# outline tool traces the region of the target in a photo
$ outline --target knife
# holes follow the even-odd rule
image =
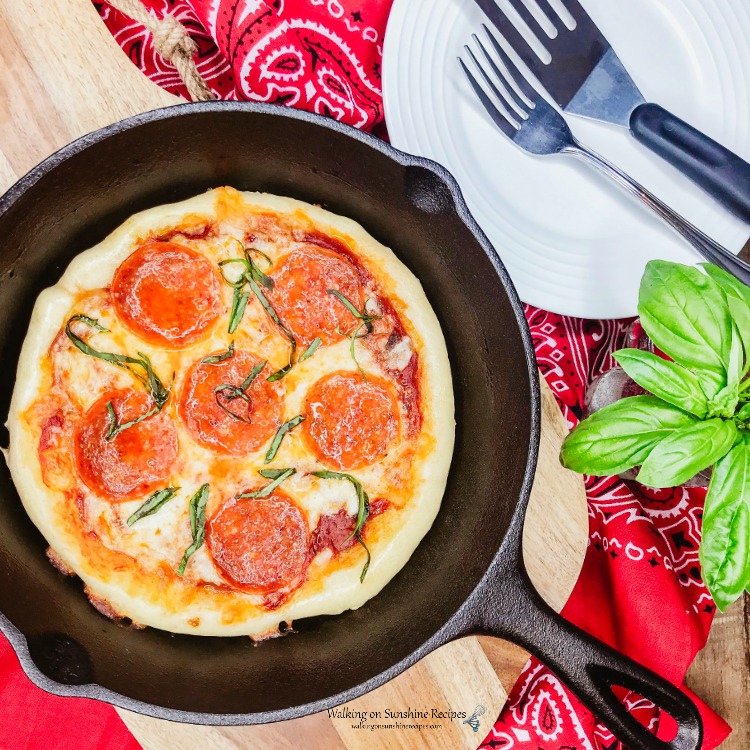
[[[647,102],[610,44],[577,0],[560,0],[577,24],[572,31],[552,9],[546,10],[540,2],[536,8],[557,30],[557,37],[550,38],[523,0],[507,0],[551,55],[551,63],[544,62],[531,47],[522,33],[494,0],[474,0],[564,112],[627,127],[635,139],[678,169],[733,214],[750,223],[750,165],[731,151],[657,104]]]

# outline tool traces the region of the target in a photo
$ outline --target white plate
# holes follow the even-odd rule
[[[647,260],[659,258],[688,263],[701,262],[690,247],[608,180],[571,157],[532,157],[519,150],[496,129],[465,81],[456,59],[463,47],[485,19],[473,0],[395,0],[388,24],[383,63],[385,112],[392,144],[405,151],[433,159],[448,168],[458,180],[472,213],[499,253],[524,301],[554,312],[590,318],[618,318],[636,314],[638,283]],[[745,158],[750,159],[750,8],[746,0],[583,0],[583,4],[620,56],[647,100],[658,102]],[[576,117],[567,117],[575,134],[586,144],[600,152],[733,252],[739,252],[750,234],[750,227],[727,213],[678,172],[636,142],[625,129]]]

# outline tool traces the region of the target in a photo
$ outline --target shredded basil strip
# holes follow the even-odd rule
[[[273,480],[262,488],[256,491],[247,493],[242,493],[235,496],[239,499],[258,498],[263,498],[268,496],[284,481],[289,477],[296,473],[296,469],[291,468],[285,469],[263,470],[259,472],[265,478],[269,478]]]
[[[247,292],[243,292],[241,286],[235,286],[234,291],[233,301],[228,332],[233,335],[243,317],[249,299],[249,295]]]
[[[158,404],[142,415],[131,421],[123,423],[118,423],[116,413],[113,405],[110,400],[106,406],[110,421],[110,425],[104,439],[108,441],[114,438],[118,434],[126,429],[132,427],[158,413],[162,409]]]
[[[305,420],[305,416],[299,415],[282,425],[278,430],[264,459],[264,463],[270,463],[275,457],[279,449],[284,436],[295,427]]]
[[[267,314],[289,341],[291,346],[288,365],[269,376],[268,381],[274,382],[284,377],[292,368],[295,362],[295,357],[297,346],[296,338],[291,331],[284,326],[274,309],[261,289],[258,285],[253,277],[247,277],[248,284]]]
[[[321,337],[316,337],[305,350],[299,358],[297,362],[301,362],[311,357],[315,353],[322,342]]]
[[[203,364],[217,364],[227,360],[233,357],[234,353],[234,342],[230,342],[230,344],[226,352],[221,354],[207,357],[200,361]]]
[[[222,394],[227,401],[232,401],[239,398],[250,404],[252,402],[245,392],[266,365],[268,361],[264,360],[255,366],[239,387],[231,384],[220,384],[214,388],[216,403],[223,411],[236,420],[249,424],[251,423],[251,419],[246,419],[233,412],[221,403],[219,396]]]
[[[372,322],[376,320],[381,319],[383,315],[373,315],[366,312],[367,301],[366,299],[361,313],[348,298],[339,291],[334,289],[328,289],[327,293],[336,297],[349,311],[356,318],[361,321],[367,328],[368,334],[373,332]]]
[[[233,301],[229,324],[229,333],[233,334],[236,330],[243,317],[249,298],[249,294],[244,288],[246,283],[254,281],[269,289],[273,289],[273,280],[263,272],[252,259],[250,253],[255,253],[263,257],[269,263],[269,269],[273,265],[271,259],[262,251],[252,248],[246,248],[238,239],[237,243],[241,246],[244,257],[226,259],[219,262],[219,270],[224,281],[233,288]],[[227,278],[223,269],[224,265],[239,263],[243,265],[244,269],[237,279],[233,281]]]
[[[354,477],[348,474],[324,470],[323,471],[313,472],[313,476],[325,479],[345,480],[350,482],[355,488],[357,494],[358,504],[358,512],[354,530],[345,541],[355,537],[360,545],[364,548],[367,558],[360,577],[360,582],[363,582],[369,568],[371,560],[371,554],[362,537],[361,532],[370,514],[370,503],[369,496],[359,481]]]
[[[193,540],[192,543],[186,550],[176,573],[181,576],[184,574],[185,568],[190,558],[203,544],[205,540],[205,531],[206,507],[209,495],[209,484],[204,484],[200,488],[191,498],[189,507],[191,530]]]
[[[73,333],[70,326],[74,321],[80,321],[101,332],[109,332],[98,321],[83,315],[73,315],[66,324],[65,332],[70,341],[84,354],[106,361],[130,372],[147,388],[156,405],[153,409],[141,417],[131,422],[118,425],[111,402],[107,407],[110,418],[110,425],[106,439],[111,439],[119,432],[159,412],[164,406],[169,398],[171,385],[167,389],[154,371],[149,357],[141,352],[136,352],[137,358],[130,357],[126,355],[104,352],[95,349]],[[146,374],[140,373],[133,369],[133,365],[142,368]]]
[[[140,519],[155,513],[165,504],[174,497],[176,493],[180,488],[178,487],[169,487],[153,493],[127,520],[127,525],[131,526]]]
[[[363,338],[373,332],[373,321],[381,319],[383,315],[373,315],[366,312],[367,300],[365,300],[361,313],[348,298],[339,291],[334,289],[328,289],[327,293],[336,297],[351,313],[355,318],[361,321],[352,334],[344,334],[337,325],[335,330],[338,334],[350,338],[350,353],[353,360],[365,381],[367,378],[365,372],[361,366],[356,356],[355,343],[358,338]],[[359,334],[363,327],[366,329],[366,333],[360,336]]]

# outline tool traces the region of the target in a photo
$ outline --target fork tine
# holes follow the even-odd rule
[[[492,101],[459,56],[458,60],[475,93],[494,122],[507,137],[513,139],[516,134],[518,128],[501,111]]]
[[[508,0],[509,3],[529,28],[537,37],[541,41],[552,38],[543,27],[528,8],[523,0]],[[555,22],[546,11],[542,3],[532,0],[537,6],[543,17],[545,17],[554,28],[558,28]]]
[[[578,0],[559,0],[577,23],[580,19],[584,17],[588,18],[588,15]]]
[[[525,74],[511,59],[495,36],[484,23],[483,28],[496,53],[507,70],[511,80],[515,82],[522,93],[533,105],[540,97],[539,92],[531,86]]]
[[[500,69],[492,58],[483,44],[476,34],[472,34],[472,38],[477,46],[481,51],[498,80],[503,86],[503,92],[499,91],[492,84],[483,68],[472,54],[475,63],[484,77],[493,88],[496,95],[501,95],[504,102],[511,107],[511,111],[518,108],[520,114],[525,118],[529,115],[529,105],[518,96],[509,77],[508,73],[504,72]]]

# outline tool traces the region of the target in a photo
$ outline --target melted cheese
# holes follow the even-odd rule
[[[185,202],[153,209],[133,217],[98,246],[76,257],[59,283],[39,296],[22,352],[8,426],[11,436],[8,464],[27,511],[63,562],[83,578],[92,593],[135,622],[172,631],[214,635],[268,635],[283,621],[356,608],[375,595],[406,562],[438,512],[450,462],[454,431],[452,393],[447,355],[440,328],[418,282],[389,250],[380,245],[353,222],[291,199],[220,189]],[[41,431],[38,414],[50,392],[62,393],[81,414],[111,388],[142,387],[129,372],[76,350],[61,330],[74,313],[95,318],[110,331],[95,333],[85,325],[74,324],[74,331],[100,351],[147,354],[165,385],[175,372],[173,393],[179,395],[188,366],[234,343],[236,348],[252,351],[280,369],[288,360],[289,345],[255,299],[249,303],[240,326],[232,337],[226,332],[233,291],[223,284],[224,313],[207,339],[185,350],[169,351],[147,345],[118,322],[106,291],[116,267],[146,238],[176,227],[203,223],[212,223],[215,233],[204,238],[175,237],[215,263],[240,255],[238,241],[262,223],[324,232],[342,238],[374,277],[366,293],[385,295],[397,308],[406,332],[380,359],[359,341],[356,345],[357,359],[367,372],[387,378],[407,366],[416,350],[420,358],[420,404],[425,418],[417,436],[402,435],[383,460],[354,472],[372,498],[384,497],[391,509],[368,522],[367,537],[373,560],[364,583],[358,581],[365,554],[358,545],[336,557],[327,549],[314,558],[305,581],[276,611],[264,606],[264,597],[229,589],[205,545],[192,556],[182,579],[174,573],[191,539],[188,509],[189,498],[204,483],[210,484],[208,518],[223,501],[239,492],[268,483],[258,473],[268,446],[242,458],[220,457],[196,443],[176,414],[174,395],[165,408],[178,430],[179,456],[167,485],[181,488],[158,512],[127,527],[127,520],[146,498],[113,504],[80,484],[77,498],[44,484],[37,452]],[[286,435],[270,468],[296,468],[296,472],[281,488],[303,508],[312,534],[321,516],[344,509],[353,516],[357,512],[356,492],[350,483],[316,478],[309,473],[324,468],[307,449],[299,426]],[[318,379],[335,370],[357,371],[347,340],[321,347],[281,381],[285,390],[283,422],[301,414],[307,392]],[[252,243],[275,262],[301,243],[288,231],[255,239]]]

